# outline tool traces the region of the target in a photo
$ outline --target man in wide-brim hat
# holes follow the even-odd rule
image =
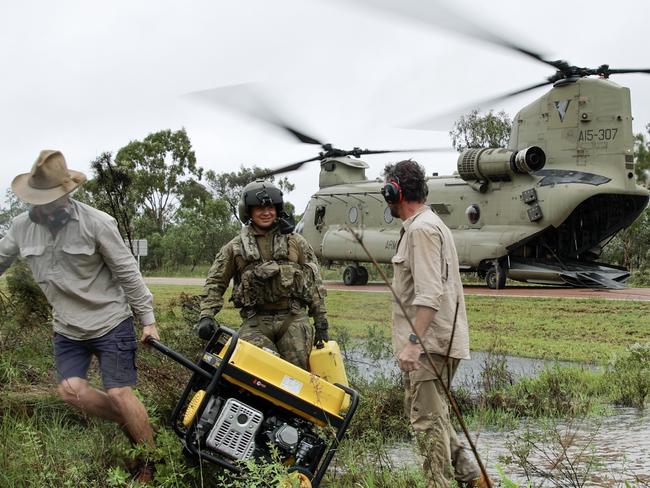
[[[30,205],[29,211],[16,217],[7,233],[0,241],[0,275],[6,270],[17,256],[23,257],[52,307],[55,364],[59,380],[58,392],[63,400],[88,414],[113,420],[123,427],[133,442],[154,447],[153,433],[145,407],[133,393],[132,387],[136,382],[135,354],[137,347],[133,315],[137,316],[142,326],[141,342],[150,336],[159,339],[152,304],[152,295],[144,283],[136,262],[119,233],[115,220],[110,215],[70,198],[70,193],[87,180],[83,173],[69,169],[61,151],[42,150],[30,172],[18,175],[12,182],[12,189],[18,198]],[[87,373],[93,355],[98,358],[104,390],[96,389],[88,384]],[[152,477],[151,465],[143,462],[135,478],[147,483]]]

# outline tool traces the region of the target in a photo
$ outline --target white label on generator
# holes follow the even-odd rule
[[[299,395],[300,392],[303,386],[303,383],[292,377],[285,375],[282,380],[280,386],[287,391],[291,392],[295,395]]]

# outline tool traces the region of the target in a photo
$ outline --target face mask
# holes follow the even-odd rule
[[[45,225],[53,231],[57,231],[64,227],[70,219],[70,212],[67,206],[59,207],[46,215],[36,207],[31,207],[29,210],[29,217],[35,224]]]

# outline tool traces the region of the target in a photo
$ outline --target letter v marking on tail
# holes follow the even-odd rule
[[[567,110],[571,100],[566,100],[562,101],[555,101],[554,104],[558,113],[561,123],[564,119],[566,115]]]

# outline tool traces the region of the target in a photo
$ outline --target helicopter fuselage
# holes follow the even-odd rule
[[[546,94],[520,111],[514,119],[509,149],[470,149],[460,154],[457,175],[428,177],[429,196],[426,203],[440,216],[453,233],[461,267],[485,275],[493,268],[504,272],[514,279],[544,283],[583,284],[590,281],[588,274],[603,286],[626,280],[628,272],[614,267],[604,267],[595,261],[609,239],[634,221],[648,204],[648,191],[636,184],[634,173],[634,145],[629,90],[608,80],[582,78],[559,83]],[[321,163],[321,189],[311,198],[299,227],[324,264],[369,262],[369,256],[349,232],[349,227],[361,236],[366,247],[378,262],[390,262],[397,244],[401,222],[392,218],[380,192],[383,181],[365,179],[365,163],[351,158],[334,158]],[[546,161],[518,168],[514,158],[531,148],[541,149]],[[608,274],[604,279],[597,279],[597,273]]]

